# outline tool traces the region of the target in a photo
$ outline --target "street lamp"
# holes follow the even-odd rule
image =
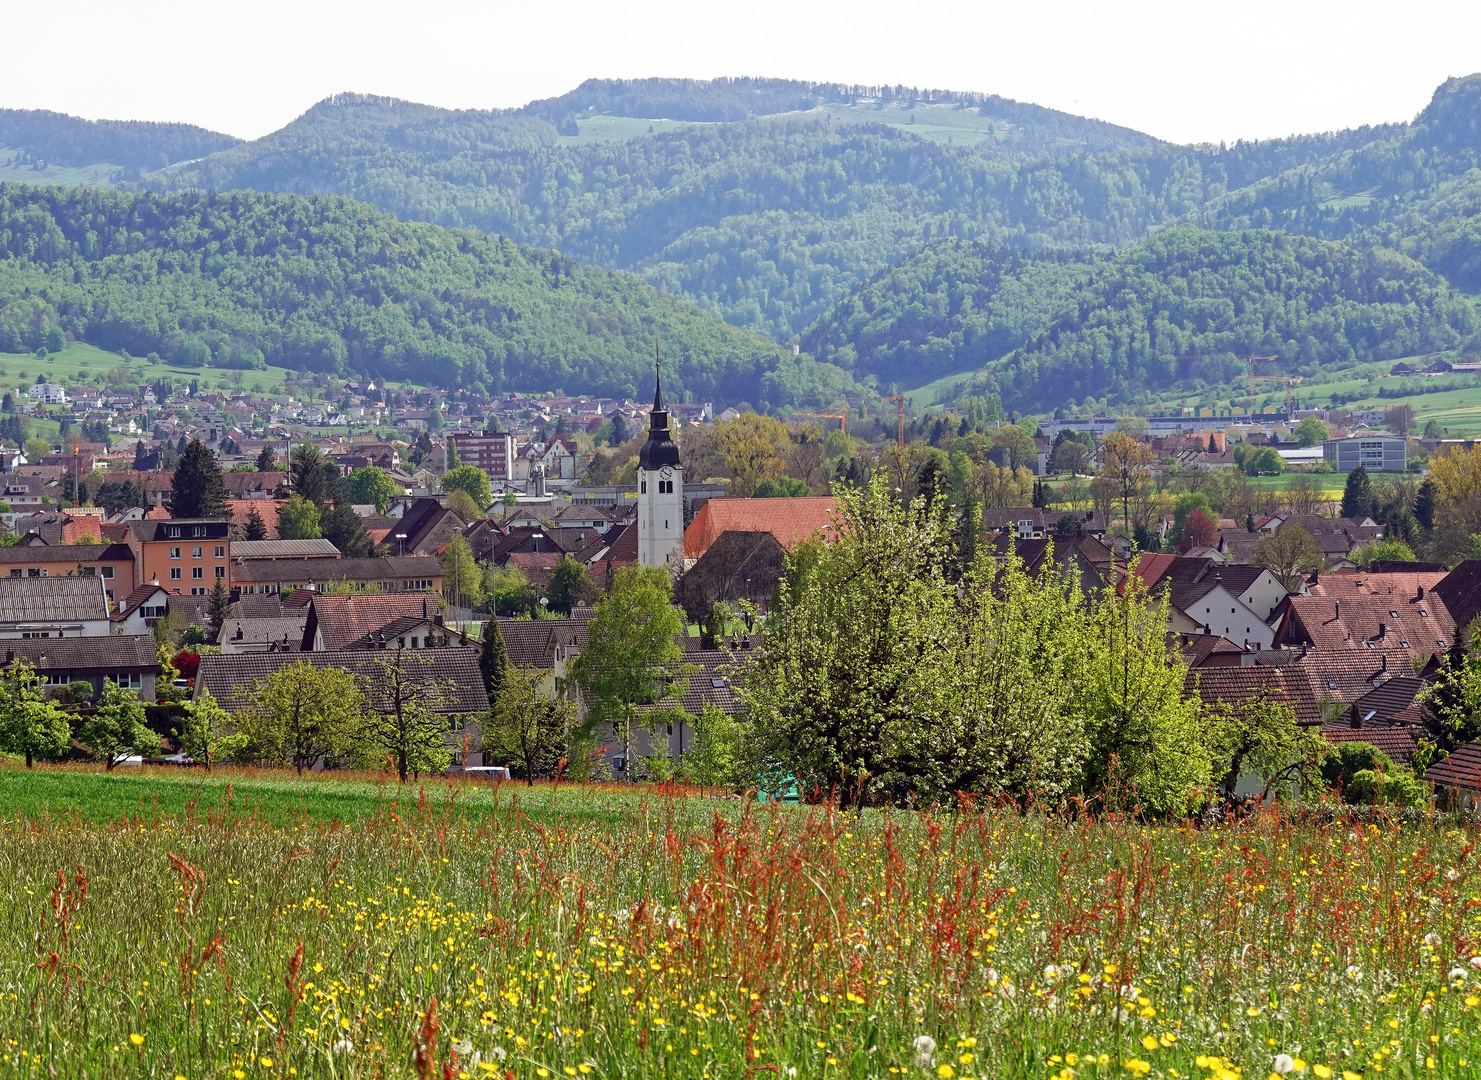
[[[408,534],[404,533],[397,533],[395,535],[399,542],[400,555],[404,557],[404,542],[407,538]]]

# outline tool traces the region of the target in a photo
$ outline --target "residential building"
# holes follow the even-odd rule
[[[170,593],[156,581],[142,585],[135,589],[120,602],[111,618],[114,634],[137,635],[149,633],[161,618],[167,614]]]
[[[408,593],[397,595],[368,593],[353,595],[314,596],[309,603],[302,642],[303,652],[339,651],[356,647],[356,643],[404,619],[430,620],[440,611],[437,599],[424,593]],[[437,642],[425,640],[430,634],[409,636],[408,647],[414,649],[433,648]]]
[[[111,607],[135,589],[135,564],[133,552],[126,544],[112,543],[73,545],[53,545],[38,543],[20,543],[0,549],[0,576],[11,578],[37,578],[79,576],[97,577],[102,581],[106,598]]]
[[[94,702],[102,695],[105,681],[111,681],[120,688],[132,690],[144,701],[156,701],[156,679],[160,670],[156,645],[151,634],[55,640],[7,640],[2,647],[4,666],[23,658],[44,678],[48,687],[59,689],[80,681],[90,683]]]
[[[489,429],[479,433],[452,433],[448,438],[455,450],[459,464],[473,465],[483,470],[492,482],[503,483],[514,479],[515,451],[515,439],[512,433]]]
[[[130,522],[124,539],[135,555],[138,581],[147,582],[155,580],[175,594],[203,597],[209,595],[218,580],[228,588],[232,586],[231,569],[232,538],[230,521],[224,519],[161,519]]]
[[[440,561],[433,556],[411,555],[403,557],[393,555],[379,558],[341,559],[310,558],[298,559],[254,559],[237,562],[232,568],[232,584],[237,595],[270,595],[299,588],[321,590],[327,586],[348,586],[360,592],[407,593],[442,592],[443,572]]]
[[[836,502],[831,496],[815,497],[748,499],[711,499],[698,511],[684,533],[684,553],[686,560],[700,558],[725,531],[761,531],[770,533],[789,552],[799,544],[816,536],[826,540],[835,535],[837,527]]]
[[[1368,472],[1404,472],[1407,466],[1407,441],[1400,437],[1374,436],[1357,436],[1348,438],[1326,440],[1323,445],[1323,458],[1336,473],[1348,473],[1361,464]]]
[[[102,580],[96,575],[0,578],[0,639],[42,639],[84,637],[106,637],[111,633],[109,604]]]
[[[66,404],[68,400],[67,391],[63,386],[49,383],[38,383],[28,388],[27,393],[28,399],[34,400],[46,405]]]
[[[1412,671],[1411,660],[1427,660],[1432,654],[1443,654],[1455,640],[1457,625],[1437,587],[1447,576],[1446,570],[1379,573],[1352,571],[1323,575],[1309,587],[1310,596],[1292,596],[1277,627],[1277,640],[1287,645],[1307,645],[1323,655],[1351,650],[1363,650],[1384,665],[1386,672]]]

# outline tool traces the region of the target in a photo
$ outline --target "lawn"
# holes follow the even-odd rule
[[[1240,824],[1204,827],[970,808],[861,814],[600,788],[468,790],[443,782],[409,786],[404,796],[379,781],[250,776],[216,777],[104,773],[79,768],[0,773],[7,811],[0,833],[5,890],[0,1058],[8,1075],[119,1077],[696,1077],[1196,1077],[1473,1076],[1481,1056],[1481,908],[1474,825],[1304,821],[1272,811]]]

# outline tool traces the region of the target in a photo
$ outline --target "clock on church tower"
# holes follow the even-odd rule
[[[646,440],[640,451],[638,471],[638,563],[643,566],[666,566],[674,559],[682,559],[684,519],[683,475],[678,448],[670,432],[668,412],[663,401],[661,387],[661,365],[655,365],[655,396]]]

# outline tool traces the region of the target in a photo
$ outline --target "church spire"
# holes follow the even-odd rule
[[[664,405],[662,397],[661,384],[661,363],[658,357],[658,345],[655,341],[655,395],[653,409],[654,413],[664,411]]]

